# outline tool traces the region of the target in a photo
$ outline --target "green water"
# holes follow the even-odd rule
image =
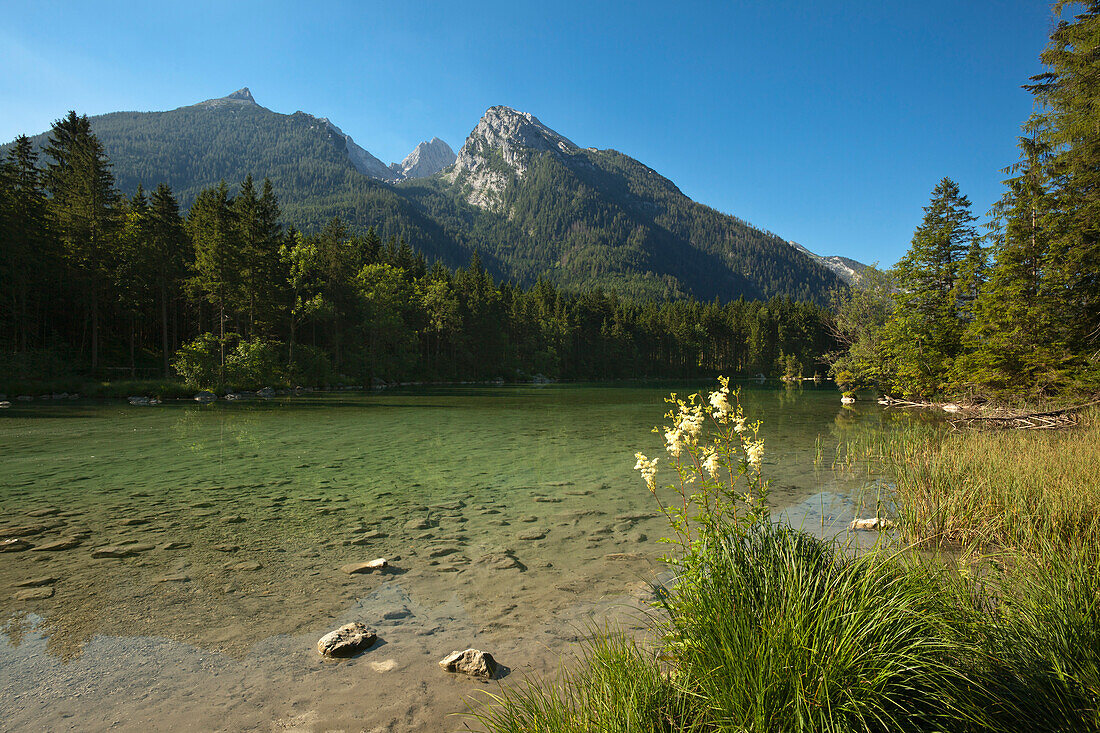
[[[0,534],[19,533],[33,548],[0,554],[0,621],[7,643],[0,647],[0,708],[27,692],[23,686],[57,684],[83,656],[109,658],[102,640],[157,639],[238,660],[260,655],[265,639],[312,638],[353,615],[382,616],[396,605],[410,613],[392,630],[394,640],[420,638],[466,624],[473,633],[526,633],[566,607],[621,596],[656,573],[663,524],[633,467],[636,450],[658,456],[661,442],[649,429],[661,422],[666,393],[711,387],[707,383],[649,386],[448,387],[279,398],[262,402],[133,406],[117,403],[18,403],[0,414]],[[773,481],[772,503],[793,521],[820,535],[836,533],[869,497],[871,476],[830,470],[840,440],[881,429],[887,419],[873,403],[842,409],[836,389],[777,389],[746,385],[741,399],[748,417],[762,420],[766,451],[764,474]],[[340,566],[378,557],[390,558],[394,571],[387,575],[348,575]],[[21,583],[41,576],[55,578],[51,597],[20,599]],[[106,546],[146,548],[125,558],[93,558],[93,550]],[[65,538],[70,548],[44,551],[35,548]],[[52,704],[43,700],[29,708],[41,716]]]

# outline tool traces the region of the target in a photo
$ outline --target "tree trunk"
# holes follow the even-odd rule
[[[167,302],[167,295],[165,283],[162,280],[160,289],[161,311],[162,340],[163,374],[166,379],[170,377],[169,364],[169,340],[168,325]]]
[[[95,373],[98,366],[98,350],[99,346],[98,339],[98,289],[93,285],[91,293],[91,372]]]
[[[219,318],[220,334],[219,343],[220,359],[219,380],[222,386],[225,386],[225,324],[224,301],[219,301]]]

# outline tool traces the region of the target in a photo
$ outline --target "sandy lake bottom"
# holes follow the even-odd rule
[[[0,536],[21,538],[30,548],[0,553],[0,731],[107,730],[441,731],[465,729],[464,711],[472,695],[556,671],[590,629],[607,624],[644,629],[650,583],[660,574],[665,524],[632,467],[637,449],[657,456],[661,444],[649,428],[661,422],[665,394],[709,385],[550,385],[542,387],[458,387],[310,396],[237,404],[170,403],[154,407],[98,403],[22,403],[0,415]],[[836,534],[868,500],[872,476],[838,473],[828,468],[840,440],[883,428],[889,419],[873,404],[841,409],[835,389],[784,390],[746,387],[742,401],[749,416],[763,421],[773,505],[816,534]],[[349,621],[362,621],[379,633],[376,645],[349,660],[323,660],[314,649],[318,637]],[[449,652],[469,647],[490,651],[503,666],[503,678],[487,684],[444,673],[436,663]],[[387,573],[347,574],[341,566],[381,557],[391,560]]]

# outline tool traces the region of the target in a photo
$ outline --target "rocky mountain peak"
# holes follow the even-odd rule
[[[863,272],[868,266],[853,259],[837,255],[827,256],[821,256],[814,253],[792,239],[788,244],[798,251],[827,268],[847,284],[851,286],[859,286],[863,278]]]
[[[541,151],[575,152],[579,149],[574,143],[545,125],[532,114],[518,111],[502,105],[489,108],[469,136],[458,156],[462,158],[464,152],[471,155],[473,147],[487,147],[510,151],[520,149],[529,149]]]
[[[252,95],[248,87],[244,87],[224,97],[209,99],[194,106],[199,107],[222,107],[232,105],[248,105],[259,106]]]
[[[238,101],[256,104],[256,102],[251,93],[248,87],[244,87],[223,98],[226,100],[233,101]]]
[[[396,163],[391,164],[390,168],[396,180],[427,177],[440,171],[455,162],[456,154],[446,142],[437,137],[433,137],[430,141],[421,142],[400,164]]]
[[[452,182],[460,178],[470,186],[468,198],[469,203],[489,209],[498,208],[500,195],[507,183],[509,172],[499,170],[499,165],[493,165],[498,154],[512,174],[519,178],[525,176],[532,153],[549,152],[564,156],[579,152],[580,148],[571,141],[545,125],[532,114],[500,105],[489,108],[469,135],[456,157],[455,163],[448,176]]]

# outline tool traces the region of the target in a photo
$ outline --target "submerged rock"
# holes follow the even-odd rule
[[[0,552],[11,552],[28,550],[34,546],[25,540],[18,538],[11,538],[0,541]]]
[[[30,600],[42,600],[50,598],[54,595],[54,588],[50,586],[45,586],[41,587],[36,587],[18,591],[14,595],[15,600],[25,601]]]
[[[199,392],[194,396],[194,400],[201,403],[212,402],[216,400],[217,396],[212,392],[203,390]]]
[[[329,657],[348,657],[372,645],[377,639],[377,634],[361,622],[353,622],[337,629],[323,636],[317,643],[318,654]]]
[[[54,524],[36,524],[34,525],[10,526],[0,530],[0,538],[8,538],[21,537],[39,534],[60,525]]]
[[[92,553],[92,557],[100,559],[105,558],[123,558],[154,549],[155,545],[144,543],[135,543],[130,544],[111,546],[106,546],[95,549]]]
[[[38,587],[47,585],[51,585],[57,582],[57,578],[52,576],[41,576],[16,583],[14,587],[27,588]]]
[[[510,553],[492,553],[482,557],[478,560],[478,564],[483,565],[492,570],[505,570],[516,569],[522,572],[526,571],[526,566]]]
[[[439,662],[439,666],[447,672],[464,674],[481,679],[492,679],[497,669],[497,664],[491,654],[471,648],[464,651],[454,651]]]
[[[348,574],[364,574],[382,570],[389,566],[386,558],[378,558],[369,562],[353,563],[346,564],[340,567],[341,571]]]
[[[261,570],[263,566],[259,561],[245,561],[234,564],[229,567],[230,570],[245,571],[249,572]]]
[[[79,546],[81,542],[79,538],[69,537],[39,545],[34,548],[35,551],[58,551],[71,549]]]

